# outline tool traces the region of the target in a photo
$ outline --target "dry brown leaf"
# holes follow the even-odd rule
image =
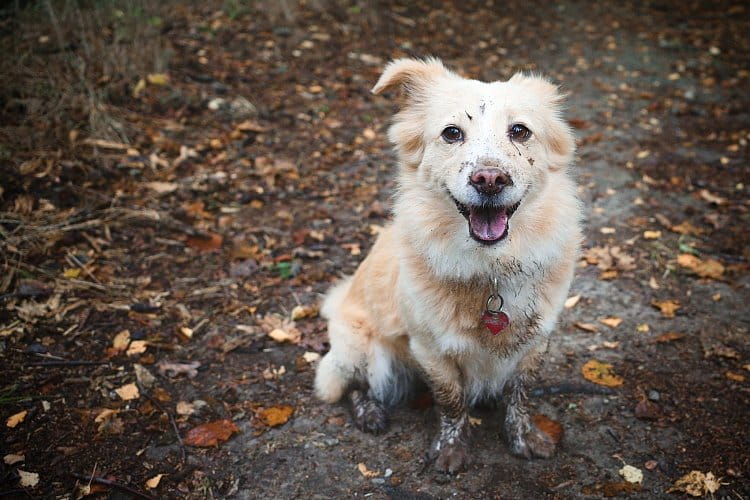
[[[722,205],[727,203],[727,199],[714,194],[710,192],[706,189],[702,189],[699,193],[700,197],[707,202],[712,203],[718,205]]]
[[[216,446],[221,442],[228,440],[232,435],[239,432],[239,428],[229,418],[216,421],[210,422],[191,429],[185,436],[184,441],[186,445],[198,447],[212,447]]]
[[[676,262],[681,266],[691,270],[702,278],[721,279],[725,269],[724,265],[720,262],[714,259],[702,260],[691,254],[684,253],[679,255]]]
[[[692,496],[699,497],[715,493],[721,486],[720,478],[717,479],[711,472],[705,473],[694,470],[678,479],[671,488],[667,490],[667,493],[676,492],[682,492]]]
[[[301,332],[297,329],[293,320],[281,316],[277,314],[269,314],[258,320],[259,325],[271,338],[277,342],[289,342],[297,345],[301,339]]]
[[[580,329],[587,332],[596,333],[598,330],[597,326],[591,323],[577,322],[573,325]]]
[[[654,340],[659,343],[665,343],[681,339],[685,337],[685,334],[676,332],[668,332],[661,335]]]
[[[380,472],[378,471],[369,470],[364,463],[359,463],[357,467],[362,476],[369,479],[372,478],[376,477],[380,475]]]
[[[12,454],[8,454],[4,456],[3,460],[6,465],[12,465],[17,463],[21,463],[25,461],[25,457],[24,455]]]
[[[675,300],[664,300],[660,301],[656,300],[652,300],[651,304],[655,307],[661,311],[663,317],[668,318],[674,318],[677,310],[681,308],[679,301]]]
[[[591,360],[582,366],[582,375],[588,380],[597,384],[609,387],[616,387],[621,386],[624,382],[623,378],[617,375],[613,371],[613,365],[595,360]]]
[[[687,220],[679,224],[671,226],[670,229],[672,231],[679,234],[694,235],[702,235],[705,231],[701,228],[695,226]]]
[[[256,416],[260,419],[263,424],[269,427],[276,427],[285,424],[290,418],[294,412],[293,406],[283,405],[266,408],[262,408],[256,412]]]
[[[221,248],[223,241],[223,237],[218,234],[210,234],[209,238],[204,238],[195,236],[191,236],[186,239],[186,244],[190,247],[202,252],[208,252],[217,250]]]
[[[301,319],[312,318],[318,315],[318,308],[314,306],[306,305],[296,305],[292,310],[291,315],[291,319],[295,321]]]
[[[563,428],[560,423],[542,414],[537,414],[532,417],[532,421],[535,426],[550,437],[555,444],[559,443],[561,441],[563,434]]]
[[[112,346],[117,352],[124,351],[128,347],[130,340],[130,333],[127,329],[121,331],[115,335]]]
[[[582,295],[578,295],[572,296],[565,300],[564,307],[569,309],[575,307],[580,300]]]
[[[470,416],[469,417],[469,422],[470,426],[479,426],[482,424],[482,420],[483,419]]]
[[[136,399],[140,396],[138,388],[135,383],[131,383],[114,390],[120,398],[125,401]]]
[[[154,191],[158,194],[167,194],[175,191],[179,188],[178,184],[170,182],[156,181],[145,183],[146,187]]]
[[[23,422],[27,414],[27,409],[17,413],[7,418],[6,423],[7,428],[15,428],[19,423]]]
[[[179,401],[176,405],[176,414],[186,416],[192,415],[196,411],[194,405],[185,401]]]
[[[618,317],[609,317],[601,319],[600,318],[599,322],[611,328],[616,328],[622,323],[623,319]]]
[[[157,475],[146,481],[145,485],[146,489],[153,489],[157,488],[162,478],[165,474],[162,473]]]
[[[652,239],[650,240],[662,238],[661,237],[662,235],[661,231],[657,230],[648,230],[644,231],[643,236],[646,239]]]
[[[140,340],[136,340],[131,342],[126,352],[127,356],[131,356],[145,352],[147,349],[147,341]]]
[[[732,372],[733,371],[729,371],[725,372],[725,377],[730,380],[737,382],[743,382],[747,379],[744,375]]]

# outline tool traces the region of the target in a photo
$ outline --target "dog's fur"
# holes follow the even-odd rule
[[[487,83],[463,78],[445,68],[438,59],[401,59],[390,63],[373,89],[374,94],[401,88],[405,97],[389,131],[400,161],[393,223],[380,233],[374,247],[353,276],[331,289],[321,310],[328,321],[331,350],[320,362],[315,379],[316,394],[330,404],[348,395],[353,405],[355,423],[362,429],[375,432],[385,429],[386,409],[403,399],[420,377],[429,385],[440,413],[440,431],[431,448],[438,469],[451,472],[461,469],[466,460],[468,426],[467,407],[481,400],[503,398],[507,406],[504,426],[512,452],[527,457],[550,457],[555,444],[532,424],[525,408],[524,385],[542,359],[571,282],[581,238],[581,207],[568,170],[574,151],[574,138],[560,111],[562,98],[556,87],[541,77],[517,74],[508,81]],[[493,293],[493,279],[497,281],[511,325],[494,337],[481,321],[488,297]],[[501,191],[485,197],[469,179],[481,169],[498,169],[508,181]],[[468,213],[489,207],[509,215],[504,227],[496,214],[494,225],[478,223],[467,230]],[[452,125],[464,131],[460,141],[447,140],[441,132]],[[532,134],[511,137],[514,124],[523,124]],[[497,239],[498,228],[506,227],[506,235]]]

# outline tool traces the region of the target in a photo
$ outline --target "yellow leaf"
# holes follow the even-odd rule
[[[482,423],[482,419],[469,416],[469,422],[470,426],[480,426]]]
[[[661,238],[662,234],[661,231],[657,230],[647,230],[645,231],[644,231],[643,235],[645,239],[657,239]]]
[[[681,266],[690,269],[699,276],[703,278],[717,279],[721,279],[725,269],[722,263],[713,259],[702,260],[691,254],[680,254],[677,259],[677,263]]]
[[[591,360],[582,366],[582,375],[588,380],[597,384],[609,387],[616,387],[621,386],[624,382],[623,378],[617,375],[613,372],[613,368],[612,364],[600,362],[596,360]]]
[[[318,313],[318,309],[314,306],[306,305],[297,305],[292,309],[291,316],[292,320],[296,320],[315,317]]]
[[[642,333],[648,333],[650,330],[650,328],[648,324],[644,323],[643,324],[639,324],[636,328],[637,332]]]
[[[134,98],[138,98],[143,91],[146,87],[146,82],[144,79],[140,79],[134,87],[132,93],[132,94]]]
[[[63,273],[63,277],[69,279],[74,279],[79,277],[81,272],[81,269],[75,268],[66,268]]]
[[[23,422],[28,412],[24,410],[20,412],[13,415],[8,418],[6,422],[6,426],[10,428],[15,428],[19,423]]]
[[[100,423],[105,421],[109,419],[119,413],[119,410],[109,409],[104,409],[95,417],[94,421],[97,423]]]
[[[598,329],[594,324],[591,323],[577,322],[573,325],[580,329],[588,332],[595,333],[599,330]]]
[[[740,382],[744,382],[746,378],[745,376],[740,374],[729,371],[728,370],[725,374],[726,378],[733,381]]]
[[[134,382],[123,386],[114,390],[122,400],[126,401],[136,399],[140,396],[139,391],[137,386]]]
[[[147,75],[146,79],[149,84],[160,86],[164,86],[169,84],[169,75],[162,73],[155,73]]]
[[[599,322],[608,326],[612,328],[616,328],[622,323],[623,319],[618,317],[608,317],[606,318],[600,319]]]
[[[146,481],[145,486],[148,489],[152,489],[157,488],[159,484],[161,479],[165,474],[162,473],[157,475]]]
[[[685,337],[685,334],[677,332],[667,332],[656,338],[656,342],[661,343],[671,342],[672,341],[679,340]]]
[[[276,427],[285,424],[293,414],[294,408],[287,405],[281,405],[268,408],[264,408],[258,411],[257,414],[258,418],[266,425],[270,427]]]

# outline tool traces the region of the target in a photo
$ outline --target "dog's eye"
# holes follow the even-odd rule
[[[510,127],[509,132],[509,137],[513,140],[517,141],[522,142],[528,139],[532,134],[530,130],[525,126],[521,124],[515,124]]]
[[[441,136],[447,143],[454,143],[463,140],[463,134],[462,130],[457,127],[453,126],[448,126],[442,131]]]

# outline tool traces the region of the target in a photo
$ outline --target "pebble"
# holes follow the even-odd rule
[[[659,401],[660,399],[660,394],[658,391],[654,390],[650,390],[647,396],[649,400],[654,401]]]

